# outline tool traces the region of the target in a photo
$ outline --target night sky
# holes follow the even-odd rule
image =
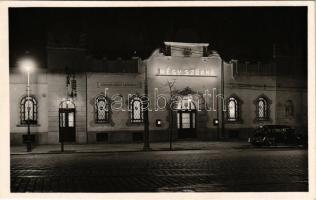
[[[147,58],[156,48],[162,47],[164,41],[193,42],[205,42],[210,43],[210,48],[219,52],[225,60],[233,59],[268,62],[272,59],[274,44],[277,48],[278,54],[306,59],[307,39],[307,9],[303,7],[266,7],[256,8],[252,7],[236,8],[196,8],[10,8],[9,15],[10,67],[23,52],[28,51],[37,56],[41,62],[45,63],[46,48],[48,39],[52,34],[57,38],[76,38],[80,35],[85,35],[86,46],[89,54],[96,57],[106,57],[113,59],[118,57],[129,58],[135,53],[143,58]]]

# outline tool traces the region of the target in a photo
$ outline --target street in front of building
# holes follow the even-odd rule
[[[255,148],[245,145],[237,145],[233,143],[218,142],[213,148],[198,150],[187,150],[135,152],[98,152],[94,151],[83,153],[53,153],[11,154],[11,192],[259,192],[308,191],[308,173],[307,150],[298,148]],[[212,146],[212,142],[208,143]]]

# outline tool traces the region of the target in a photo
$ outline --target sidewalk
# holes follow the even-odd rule
[[[127,144],[68,144],[64,144],[64,153],[79,153],[102,152],[134,152],[143,151],[143,143],[129,143]],[[172,147],[173,145],[173,150],[211,150],[230,149],[234,149],[251,148],[250,144],[244,141],[174,141]],[[10,151],[11,155],[32,154],[61,153],[61,147],[59,143],[55,145],[42,145],[34,146],[31,152],[26,152],[26,145],[16,146],[11,146]],[[169,151],[169,142],[156,142],[150,143],[151,151]]]

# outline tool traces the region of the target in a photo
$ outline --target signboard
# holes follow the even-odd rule
[[[193,69],[172,69],[168,67],[169,68],[161,69],[163,68],[158,68],[158,71],[157,76],[190,76],[207,77],[217,77],[217,76],[213,74],[212,70],[206,69],[201,69],[197,68]]]
[[[101,87],[129,87],[142,88],[142,83],[140,82],[97,82],[97,86],[98,88]]]

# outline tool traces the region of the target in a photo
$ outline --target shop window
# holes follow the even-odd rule
[[[270,103],[269,99],[263,96],[261,96],[257,98],[255,102],[256,106],[256,120],[259,121],[268,121],[269,119],[269,115],[270,115],[269,111]]]
[[[107,98],[103,95],[100,95],[96,98],[95,103],[95,111],[96,111],[95,115],[95,119],[96,123],[105,123],[109,122],[109,116],[110,118],[109,109],[109,103]]]
[[[139,123],[143,122],[143,105],[142,101],[140,97],[135,97],[131,99],[130,104],[130,119],[132,123]]]
[[[38,113],[37,102],[34,96],[26,96],[22,98],[20,104],[20,118],[21,124],[28,124],[26,123],[33,124],[37,124]]]

